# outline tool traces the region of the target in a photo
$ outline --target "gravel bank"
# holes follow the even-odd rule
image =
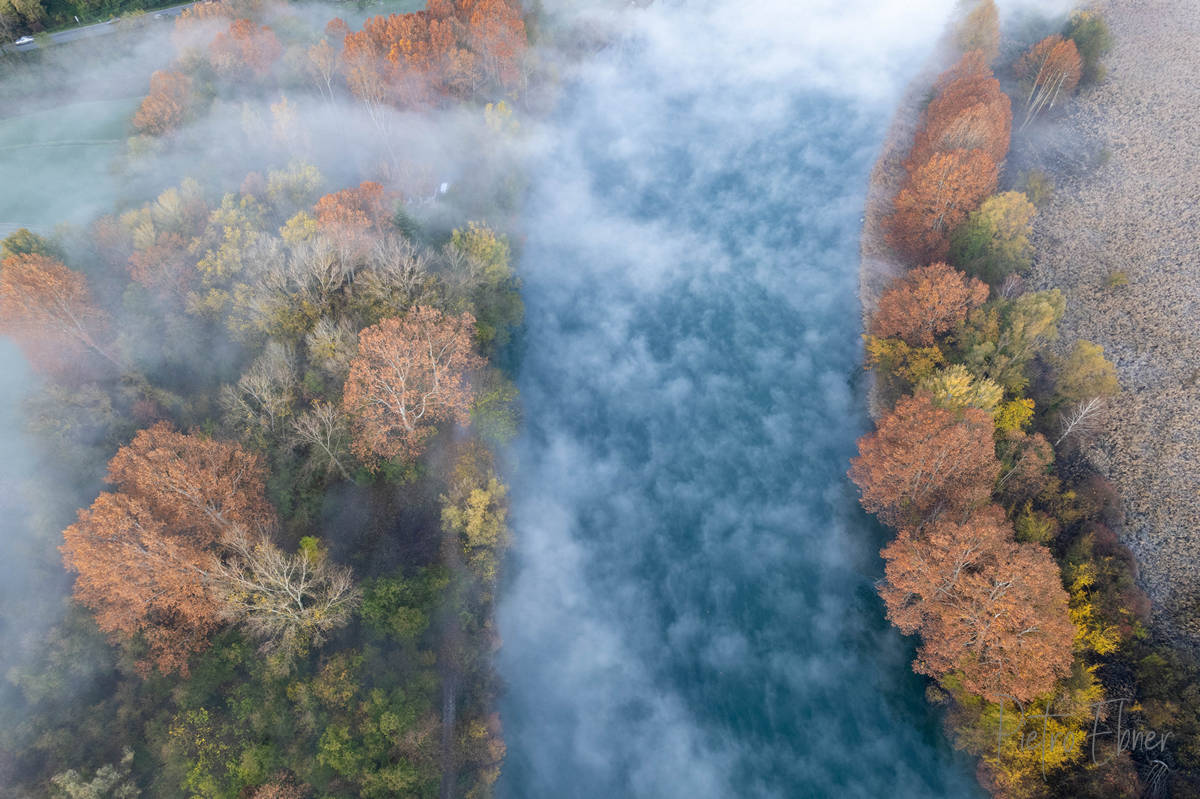
[[[1200,11],[1195,0],[1109,0],[1101,5],[1115,37],[1115,47],[1106,59],[1108,80],[1078,95],[1062,123],[1068,141],[1102,154],[1094,168],[1077,178],[1057,176],[1058,191],[1037,217],[1035,232],[1038,257],[1029,282],[1036,288],[1059,287],[1068,298],[1060,345],[1084,338],[1100,344],[1116,365],[1125,393],[1115,401],[1108,435],[1088,452],[1096,467],[1116,483],[1124,497],[1127,519],[1123,536],[1139,561],[1143,583],[1155,604],[1155,625],[1177,640],[1200,646]],[[1106,285],[1113,272],[1123,272],[1130,282],[1117,288]]]

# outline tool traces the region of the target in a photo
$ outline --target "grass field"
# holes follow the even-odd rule
[[[0,119],[0,187],[0,235],[5,235],[20,226],[47,232],[60,222],[83,223],[111,204],[116,182],[110,171],[114,157],[122,151],[128,131],[128,120],[141,99],[127,99],[80,102],[56,108]]]

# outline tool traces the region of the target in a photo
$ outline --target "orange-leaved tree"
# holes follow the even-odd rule
[[[391,200],[379,183],[367,181],[354,188],[348,188],[321,197],[315,205],[314,212],[318,226],[324,233],[352,232],[364,232],[370,229],[380,230],[389,218]]]
[[[85,278],[55,258],[39,254],[18,254],[0,261],[0,332],[12,336],[22,348],[34,367],[48,372],[60,372],[70,368],[79,354],[89,349],[121,367],[121,362],[100,343],[106,328],[106,317],[94,304]]]
[[[514,87],[520,77],[520,61],[526,45],[526,34],[519,3],[515,4],[505,0],[459,0],[460,16],[466,16],[467,40],[473,51],[478,55],[484,76],[496,86],[505,87]]]
[[[467,422],[473,395],[467,373],[483,366],[483,360],[471,349],[475,319],[468,313],[448,316],[433,308],[417,306],[401,318],[389,318],[360,332],[359,353],[351,364],[344,392],[344,407],[351,420],[353,431],[352,451],[369,463],[397,457],[416,458],[437,424],[446,421]]]
[[[506,0],[431,0],[424,11],[369,18],[361,31],[345,35],[342,65],[351,90],[370,107],[382,102],[409,107],[435,103],[441,96],[470,97],[486,87],[506,92],[514,91],[521,76],[521,58],[526,46],[526,35],[519,5]]]
[[[1015,697],[1024,703],[1051,690],[1056,679],[1066,676],[1072,660],[1075,631],[1068,614],[1067,595],[1062,587],[1059,571],[1045,546],[1016,543],[1002,509],[994,505],[981,509],[962,521],[943,516],[921,528],[907,528],[881,552],[886,562],[885,582],[880,589],[890,619],[905,633],[920,633],[923,642],[913,669],[936,678],[958,671],[964,688],[993,702]]]
[[[389,219],[394,196],[386,192],[378,182],[364,182],[355,188],[349,188],[321,197],[314,206],[316,226],[334,248],[343,264],[360,262],[378,239]]]
[[[908,163],[910,170],[928,161],[934,153],[978,149],[985,151],[997,164],[1007,156],[1011,135],[1012,114],[1011,103],[979,51],[966,53],[955,66],[941,76],[935,87],[935,96],[925,111],[923,123],[916,136]]]
[[[177,232],[158,232],[153,244],[143,249],[135,249],[128,259],[128,270],[132,279],[155,293],[183,299],[194,284],[198,275],[193,258],[189,257],[187,240]]]
[[[871,320],[871,334],[883,337],[899,337],[911,346],[924,347],[933,346],[936,337],[948,332],[965,319],[969,312],[986,301],[989,293],[988,286],[980,280],[972,278],[944,263],[939,262],[911,270],[895,281],[881,297]]]
[[[944,512],[965,513],[989,500],[1000,467],[995,455],[993,439],[994,424],[990,414],[977,408],[949,409],[937,405],[930,394],[923,392],[901,398],[892,411],[880,421],[876,431],[859,439],[859,455],[853,459],[849,475],[860,489],[862,506],[893,526],[918,525]]]
[[[168,423],[160,422],[152,427],[138,432],[128,446],[121,448],[109,463],[108,480],[125,493],[142,501],[175,530],[206,545],[216,541],[231,523],[253,528],[268,526],[275,515],[265,497],[264,468],[260,458],[236,444],[174,431]]]
[[[944,153],[936,153],[926,162],[913,170],[908,181],[894,199],[894,211],[886,220],[888,243],[914,262],[944,261],[949,248],[949,236],[986,197],[995,191],[998,179],[998,164],[986,151],[978,149],[960,149]]]
[[[1082,75],[1082,60],[1074,41],[1055,34],[1040,41],[1018,59],[1013,68],[1027,95],[1026,116],[1022,127],[1029,124],[1043,110],[1052,109],[1061,96],[1068,95],[1076,88]]]
[[[122,493],[101,493],[89,508],[80,510],[77,522],[65,529],[62,551],[67,568],[78,572],[73,591],[76,600],[93,611],[98,627],[119,643],[141,635],[149,649],[149,657],[138,665],[145,672],[153,665],[165,672],[176,670],[186,673],[188,657],[206,647],[208,637],[220,622],[218,607],[204,580],[210,555],[193,541],[179,535],[140,502]]]
[[[267,26],[258,26],[248,19],[238,19],[231,23],[228,31],[218,32],[209,47],[210,62],[218,71],[233,74],[252,74],[258,77],[266,76],[282,53],[282,48],[273,31]]]
[[[151,135],[162,135],[176,129],[186,116],[192,101],[192,79],[187,75],[170,71],[159,70],[154,72],[151,76],[149,93],[139,107],[133,118],[133,125],[139,132]]]
[[[98,627],[119,642],[142,635],[149,647],[149,660],[141,664],[144,669],[152,664],[164,671],[186,671],[188,657],[206,646],[208,635],[221,623],[220,608],[206,580],[218,542],[229,525],[256,527],[269,524],[273,515],[265,497],[264,470],[258,457],[233,444],[176,432],[165,422],[139,432],[109,463],[108,480],[117,491],[101,493],[91,507],[80,511],[78,521],[65,530],[62,551],[66,566],[78,573],[74,591],[75,599],[94,611]]]

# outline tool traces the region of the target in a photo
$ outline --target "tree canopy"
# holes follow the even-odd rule
[[[354,433],[352,450],[367,461],[399,457],[412,458],[419,454],[438,423],[450,421],[464,424],[468,421],[472,394],[467,373],[482,366],[482,360],[472,351],[471,338],[475,321],[471,314],[447,315],[433,308],[417,306],[402,318],[389,318],[363,330],[359,336],[359,355],[351,362],[344,392],[344,407],[351,418]]]
[[[859,440],[859,455],[851,461],[850,477],[860,488],[862,506],[890,524],[899,526],[919,524],[942,513],[961,513],[987,501],[999,471],[992,438],[993,424],[990,414],[977,408],[954,410],[939,406],[928,392],[902,398],[888,415],[881,419],[875,431]]]

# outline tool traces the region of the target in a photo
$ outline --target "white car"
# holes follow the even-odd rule
[[[22,45],[29,44],[34,42],[34,38],[31,36],[23,36],[14,41],[14,45]]]

